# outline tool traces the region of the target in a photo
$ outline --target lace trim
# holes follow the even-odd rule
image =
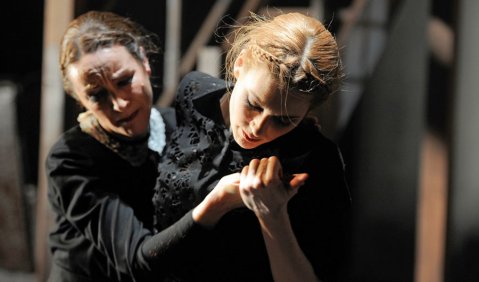
[[[166,135],[165,124],[162,117],[160,113],[156,108],[152,108],[150,116],[150,122],[149,120],[150,130],[150,134],[148,142],[148,147],[152,150],[158,152],[160,156],[166,144]]]
[[[159,111],[153,108],[151,111],[149,124],[150,126],[150,133],[148,137],[140,140],[131,140],[123,139],[108,133],[101,127],[96,118],[91,112],[87,111],[79,114],[77,119],[82,130],[113,151],[134,166],[141,166],[148,157],[148,148],[161,154],[166,144],[165,125],[163,120]]]

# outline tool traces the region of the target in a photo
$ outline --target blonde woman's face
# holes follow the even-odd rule
[[[102,127],[108,132],[132,138],[139,137],[146,135],[149,129],[149,119],[152,103],[152,88],[149,78],[151,70],[146,58],[142,63],[135,58],[122,46],[115,46],[100,49],[94,53],[83,55],[80,60],[70,66],[67,74],[77,98],[85,108],[93,113]]]
[[[293,95],[282,95],[278,88],[276,81],[265,64],[258,64],[258,66],[246,68],[244,62],[244,55],[240,55],[235,64],[234,69],[234,74],[237,80],[231,95],[229,109],[230,112],[229,117],[230,127],[235,140],[240,146],[246,149],[251,149],[274,140],[279,137],[293,130],[306,115],[310,106],[310,101],[304,98]]]

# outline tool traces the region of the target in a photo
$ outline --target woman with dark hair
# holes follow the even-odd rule
[[[82,15],[72,21],[65,32],[61,45],[60,63],[65,90],[86,110],[78,116],[79,124],[64,133],[52,148],[47,158],[48,198],[55,215],[55,226],[50,235],[50,246],[53,264],[50,277],[50,281],[159,281],[171,271],[189,260],[191,246],[203,241],[208,229],[204,227],[214,224],[226,211],[241,205],[241,199],[229,192],[228,187],[238,182],[239,175],[234,175],[219,183],[212,193],[202,201],[201,205],[185,214],[168,229],[156,233],[153,227],[153,206],[151,201],[157,175],[158,157],[163,151],[172,129],[168,124],[168,114],[152,108],[153,89],[150,80],[151,70],[149,58],[159,50],[152,39],[155,37],[133,21],[112,13],[92,11]]]

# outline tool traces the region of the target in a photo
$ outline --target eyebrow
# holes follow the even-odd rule
[[[110,80],[116,82],[122,79],[129,74],[129,70],[123,68],[113,73],[111,71],[97,70],[91,70],[90,72],[86,72],[82,74],[82,80],[86,85],[85,90],[87,92],[102,86],[105,80]]]
[[[289,119],[294,120],[302,118],[300,116],[288,115],[273,115],[274,117],[282,119]],[[260,105],[260,106],[262,105],[261,101],[258,97],[253,91],[249,91],[250,95],[254,98],[254,102]]]
[[[82,72],[81,73],[81,80],[86,86],[86,90],[90,90],[95,88],[102,84],[102,82],[105,78],[105,73],[103,70],[95,68],[96,69],[92,69]]]
[[[109,78],[113,81],[116,81],[130,75],[131,71],[125,68],[122,68],[111,74],[111,78]]]

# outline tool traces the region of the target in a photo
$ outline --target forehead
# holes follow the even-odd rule
[[[266,66],[260,66],[262,65],[250,68],[243,78],[243,84],[247,94],[251,100],[269,110],[276,115],[285,115],[285,111],[290,116],[303,116],[306,110],[307,112],[311,104],[311,98],[305,96],[292,91],[279,89],[279,82]]]
[[[91,83],[98,80],[100,77],[104,78],[113,79],[124,70],[132,67],[138,64],[135,58],[122,46],[112,46],[114,47],[101,48],[93,53],[85,54],[76,62],[70,65],[68,70],[68,74],[71,80],[83,83]]]

